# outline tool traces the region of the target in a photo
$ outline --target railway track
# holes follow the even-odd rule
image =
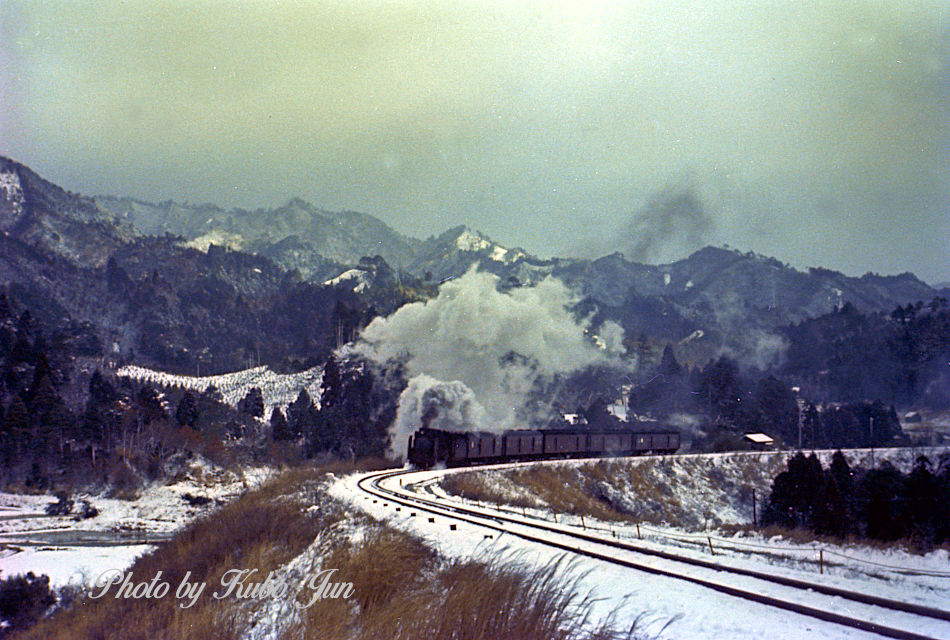
[[[950,639],[950,611],[880,597],[873,595],[748,569],[726,566],[672,552],[658,550],[533,519],[480,507],[450,504],[385,484],[415,472],[389,470],[367,475],[357,483],[368,499],[393,505],[395,509],[410,509],[405,515],[424,513],[474,525],[531,542],[537,543],[619,566],[684,581],[728,595],[886,637],[913,640]]]

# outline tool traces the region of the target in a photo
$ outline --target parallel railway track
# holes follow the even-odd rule
[[[943,610],[758,571],[727,566],[671,552],[657,550],[528,518],[455,504],[448,504],[412,493],[383,486],[385,480],[413,473],[399,470],[369,474],[358,482],[359,487],[372,499],[482,527],[493,531],[627,568],[685,581],[728,595],[887,637],[914,640],[930,640],[934,638],[950,638],[950,611]],[[806,596],[808,600],[822,599],[821,607],[802,603],[795,596]],[[937,635],[924,635],[919,630],[936,628],[946,629]],[[747,584],[737,587],[736,580]],[[756,584],[767,588],[756,589]]]

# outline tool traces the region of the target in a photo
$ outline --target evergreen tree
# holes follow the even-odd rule
[[[843,453],[839,449],[833,455],[829,471],[829,476],[842,500],[850,519],[850,515],[853,511],[853,500],[854,488],[853,473]]]
[[[756,387],[754,399],[762,416],[763,430],[773,435],[777,435],[787,444],[797,444],[798,416],[798,408],[794,392],[780,380],[771,375],[760,380]]]
[[[313,430],[316,425],[317,419],[316,415],[317,411],[306,389],[302,388],[299,393],[297,398],[288,408],[288,420],[292,431],[296,437],[309,433]]]
[[[4,423],[4,427],[10,447],[4,450],[7,460],[7,466],[17,461],[24,450],[28,441],[31,422],[29,410],[21,397],[18,393],[13,399],[6,412]]]
[[[194,428],[198,420],[198,399],[195,393],[191,390],[186,390],[179,401],[175,415],[176,421],[179,426],[188,426]]]
[[[215,386],[211,385],[204,390],[197,398],[197,419],[194,426],[198,431],[220,437],[224,435],[227,422],[230,416],[231,408],[224,403],[222,395]]]
[[[294,434],[285,416],[279,407],[275,407],[272,413],[270,421],[273,441],[286,441],[294,439]]]
[[[38,453],[50,451],[58,447],[64,439],[73,435],[74,418],[64,403],[55,391],[48,375],[44,375],[40,380],[29,404],[32,426],[31,432],[32,436],[31,440],[32,448]]]
[[[950,514],[948,507],[948,495],[932,472],[930,461],[924,456],[920,456],[905,483],[905,493],[908,519],[913,531],[913,535],[920,543],[929,546],[942,542],[942,531],[945,527]]]
[[[682,367],[676,359],[671,345],[667,344],[664,348],[659,366],[657,371],[660,375],[674,377],[680,376],[683,372]]]
[[[104,378],[97,369],[91,377],[89,385],[89,394],[83,419],[82,436],[89,441],[100,446],[109,446],[111,440],[118,435],[119,419],[117,405],[120,396],[110,382]]]
[[[816,507],[824,497],[824,477],[820,463],[814,453],[807,458],[799,452],[787,462],[787,470],[779,474],[773,481],[772,490],[763,515],[763,524],[777,524],[789,528],[813,526]]]
[[[865,473],[858,488],[858,519],[864,528],[863,534],[871,538],[888,541],[900,539],[906,535],[908,531],[903,489],[904,481],[903,475],[886,460],[880,466]]]
[[[148,425],[165,418],[166,414],[159,395],[154,388],[146,385],[141,387],[136,395],[135,408],[138,417],[142,425]]]
[[[328,359],[324,367],[321,385],[321,406],[329,408],[335,406],[339,401],[342,395],[343,389],[343,382],[339,363],[332,354]]]
[[[244,398],[239,402],[239,411],[248,416],[259,418],[263,416],[265,408],[262,390],[258,387],[251,387],[248,391]]]

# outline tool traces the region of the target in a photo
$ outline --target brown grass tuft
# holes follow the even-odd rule
[[[289,630],[282,640],[376,640],[382,638],[397,640],[488,640],[501,639],[524,640],[614,640],[620,638],[640,638],[635,628],[621,631],[611,623],[593,625],[590,618],[594,601],[581,594],[578,584],[582,577],[562,558],[539,569],[532,569],[511,554],[496,554],[472,561],[444,561],[414,538],[391,530],[375,530],[358,545],[338,552],[326,565],[340,567],[339,580],[353,582],[356,596],[353,602],[321,601],[305,611],[300,624]]]

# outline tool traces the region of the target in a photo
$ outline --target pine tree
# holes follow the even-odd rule
[[[343,382],[339,363],[332,354],[328,359],[324,367],[321,385],[321,406],[329,408],[335,406],[339,401],[342,395]]]
[[[30,435],[31,417],[26,404],[18,393],[13,399],[6,412],[5,421],[5,428],[12,446],[8,453],[11,462],[15,462],[25,449]]]
[[[316,409],[306,389],[302,388],[299,393],[297,398],[288,408],[288,420],[292,431],[296,437],[309,433],[315,428],[317,419],[316,414]]]
[[[858,488],[859,521],[864,527],[863,533],[868,537],[886,541],[900,539],[908,533],[907,518],[904,499],[904,479],[901,473],[885,460],[880,466],[865,473]]]
[[[186,390],[179,402],[176,411],[175,418],[179,426],[188,426],[194,428],[198,420],[198,400],[196,394],[191,390]]]
[[[109,447],[110,441],[118,434],[119,420],[116,404],[120,397],[118,393],[109,381],[104,378],[97,369],[91,377],[89,385],[89,394],[82,423],[82,436],[93,444]]]
[[[928,547],[940,542],[940,531],[950,514],[947,503],[947,495],[932,472],[930,460],[920,455],[905,483],[905,496],[909,521],[915,539]]]
[[[671,345],[667,344],[664,348],[661,359],[657,372],[661,375],[669,377],[676,377],[681,375],[683,371],[682,367],[676,359]]]
[[[262,391],[259,387],[251,387],[248,391],[244,398],[239,402],[239,411],[244,414],[252,417],[259,418],[263,416],[265,408]]]
[[[279,407],[275,407],[271,416],[270,422],[272,433],[272,439],[275,441],[285,441],[294,439],[294,434],[285,416]]]

